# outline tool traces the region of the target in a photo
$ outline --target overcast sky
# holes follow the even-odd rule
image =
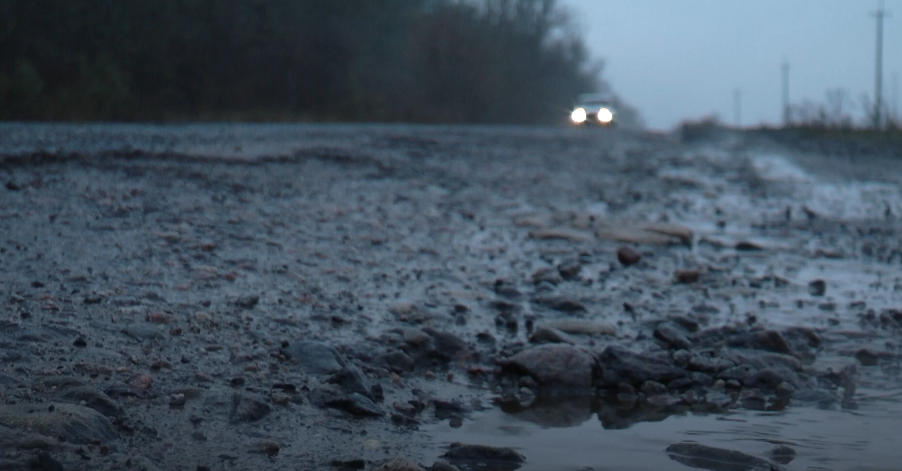
[[[765,123],[779,124],[781,118],[781,62],[790,62],[790,101],[796,103],[806,99],[823,103],[826,90],[845,88],[857,102],[861,94],[874,95],[876,22],[871,13],[879,7],[877,0],[559,0],[574,13],[594,56],[605,61],[604,76],[623,99],[639,108],[649,127],[669,130],[685,118],[697,118],[715,113],[725,122],[734,123],[734,89],[741,89],[741,124],[746,125]],[[893,77],[902,75],[902,0],[886,0],[886,10],[891,13],[884,23],[884,98],[893,107]]]

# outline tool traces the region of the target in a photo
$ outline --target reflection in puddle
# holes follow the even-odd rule
[[[725,414],[697,415],[687,412],[683,415],[651,414],[641,420],[617,421],[618,414],[592,399],[583,399],[567,404],[546,402],[537,404],[535,408],[508,413],[498,409],[476,414],[460,428],[452,428],[445,424],[428,427],[436,442],[433,458],[443,453],[451,442],[459,442],[512,448],[526,457],[521,471],[540,470],[689,470],[682,462],[690,459],[674,461],[665,450],[670,446],[685,441],[692,441],[707,446],[736,451],[752,456],[776,461],[775,454],[796,454],[787,469],[805,470],[870,471],[897,469],[902,457],[902,447],[897,433],[902,420],[902,404],[897,400],[863,400],[857,410],[828,410],[800,407],[778,412],[735,411]]]

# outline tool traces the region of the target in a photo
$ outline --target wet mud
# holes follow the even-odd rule
[[[900,332],[902,328],[902,180],[894,166],[800,152],[757,135],[685,143],[672,136],[598,130],[486,127],[204,125],[179,126],[67,126],[6,124],[0,127],[0,317],[0,469],[382,469],[563,469],[799,469],[890,470],[902,455],[893,444],[902,409]]]

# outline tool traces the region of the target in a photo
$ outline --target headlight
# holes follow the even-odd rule
[[[613,119],[613,113],[607,108],[601,108],[597,115],[599,121],[603,123],[610,123]]]
[[[579,124],[585,121],[587,117],[585,109],[581,108],[576,108],[571,114],[571,120],[575,123]]]

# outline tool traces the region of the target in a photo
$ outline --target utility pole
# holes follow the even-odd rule
[[[738,129],[741,125],[741,92],[738,88],[734,90],[734,117],[735,125]]]
[[[783,113],[783,123],[784,127],[789,127],[791,119],[789,100],[789,71],[790,67],[788,62],[784,62],[782,65],[782,91]]]
[[[898,87],[897,74],[894,72],[892,76],[892,108],[891,112],[894,125],[898,126],[900,119],[898,107]]]
[[[875,86],[874,121],[873,126],[878,131],[882,126],[882,72],[883,50],[883,22],[885,17],[889,16],[884,7],[884,1],[881,0],[879,9],[872,14],[876,17],[877,24],[876,33],[876,69]]]

